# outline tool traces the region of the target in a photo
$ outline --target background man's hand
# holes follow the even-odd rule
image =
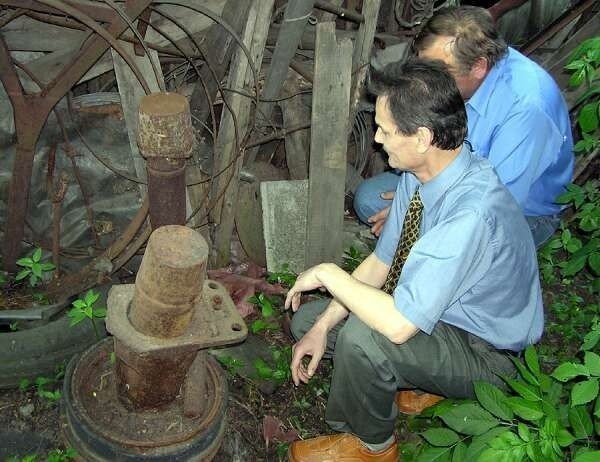
[[[375,236],[379,237],[389,213],[391,206],[387,206],[375,214],[368,218],[368,222],[372,224],[371,231]],[[395,192],[393,191],[381,193],[381,198],[387,200],[393,200]]]
[[[319,362],[324,354],[327,340],[327,330],[314,325],[292,348],[292,358],[290,366],[294,384],[298,386],[300,382],[307,383],[314,374]],[[309,364],[305,367],[302,361],[305,356],[311,356]]]

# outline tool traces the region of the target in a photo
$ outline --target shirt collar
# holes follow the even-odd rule
[[[446,192],[462,175],[471,162],[471,150],[468,144],[464,143],[462,148],[458,155],[442,172],[426,183],[420,185],[420,195],[424,208],[430,210],[443,196]]]
[[[505,56],[494,65],[485,78],[479,87],[472,96],[465,104],[469,106],[480,115],[483,115],[487,112],[492,93],[496,86],[498,80],[504,71],[504,69],[507,64],[507,59],[511,51],[510,47]]]

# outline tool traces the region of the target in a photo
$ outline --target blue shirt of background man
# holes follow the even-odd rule
[[[568,111],[560,90],[549,74],[537,64],[510,47],[508,54],[493,67],[475,93],[466,103],[469,131],[467,138],[472,144],[474,151],[489,159],[494,166],[499,176],[516,199],[526,216],[555,215],[563,207],[553,202],[572,180],[574,161],[572,135]]]
[[[401,175],[389,215],[375,250],[376,257],[390,266],[396,250],[406,211],[414,191],[420,186],[420,195],[424,206],[419,239],[412,248],[393,294],[395,305],[400,312],[421,330],[429,334],[439,320],[467,331],[487,341],[499,349],[521,350],[541,337],[544,322],[543,309],[535,247],[529,228],[516,202],[501,182],[488,161],[471,153],[465,146],[456,159],[443,171],[424,185],[411,173]]]

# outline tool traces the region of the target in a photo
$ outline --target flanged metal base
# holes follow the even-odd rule
[[[68,445],[76,449],[85,461],[132,461],[147,460],[164,462],[171,461],[210,461],[218,451],[224,435],[227,394],[227,383],[221,368],[211,357],[207,360],[206,391],[197,400],[207,400],[201,415],[192,418],[184,416],[184,398],[183,393],[165,408],[140,412],[133,412],[125,408],[117,397],[113,358],[113,339],[106,339],[84,352],[80,358],[74,358],[68,365],[64,382],[64,397],[61,413],[63,433]]]

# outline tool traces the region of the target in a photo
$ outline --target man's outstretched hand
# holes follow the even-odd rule
[[[315,325],[292,347],[292,358],[290,366],[292,375],[292,380],[297,387],[301,382],[307,383],[314,374],[320,361],[324,354],[327,340],[327,330],[326,330]],[[310,361],[306,367],[302,361],[305,356],[311,356]]]
[[[317,271],[319,270],[321,265],[317,265],[299,274],[293,287],[289,291],[286,298],[284,307],[287,309],[291,307],[295,313],[300,305],[300,300],[302,292],[308,291],[323,287],[322,282],[317,277]]]
[[[371,231],[375,236],[379,237],[389,213],[391,206],[387,206],[375,214],[368,218],[368,222],[372,224]],[[381,198],[387,200],[392,200],[394,197],[394,191],[390,191],[381,193]]]

